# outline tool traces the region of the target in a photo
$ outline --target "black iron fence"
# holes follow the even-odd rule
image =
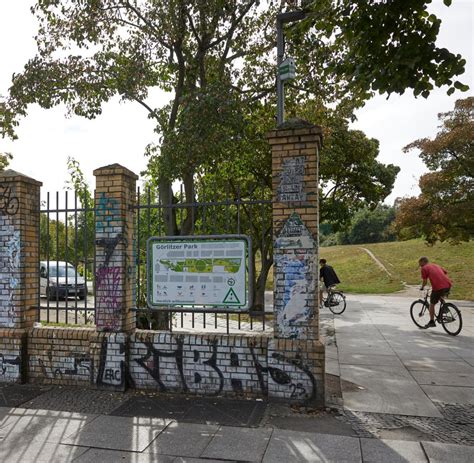
[[[47,193],[46,200],[42,202],[39,233],[40,239],[40,290],[38,294],[37,315],[37,320],[45,323],[86,325],[95,323],[94,277],[95,273],[95,210],[91,199],[88,193],[66,191],[61,194],[57,192],[53,195]]]
[[[201,183],[200,187],[186,196],[183,185],[174,188],[165,201],[154,188],[138,189],[136,207],[136,294],[137,326],[146,329],[170,329],[227,332],[247,330],[253,331],[270,329],[269,321],[272,317],[270,293],[265,298],[265,287],[271,283],[270,269],[272,265],[272,208],[271,193],[265,185],[248,185],[245,190],[231,185],[207,186]],[[228,308],[208,308],[170,307],[151,310],[147,305],[146,243],[149,237],[208,235],[236,235],[244,234],[251,237],[252,243],[254,285],[253,306],[249,310],[234,312]],[[48,194],[42,203],[40,227],[40,292],[38,296],[38,321],[46,323],[86,325],[95,323],[95,209],[91,195],[86,192],[65,192],[52,195]]]

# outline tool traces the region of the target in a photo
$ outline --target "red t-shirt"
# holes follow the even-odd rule
[[[450,288],[452,284],[451,280],[447,276],[447,271],[438,265],[436,264],[425,264],[421,269],[421,273],[422,279],[429,279],[433,291],[436,291],[442,289]]]

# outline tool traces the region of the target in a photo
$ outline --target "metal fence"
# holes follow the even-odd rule
[[[61,194],[57,192],[53,195],[48,193],[40,211],[40,228],[39,232],[40,246],[40,277],[37,310],[37,321],[49,324],[67,324],[86,325],[95,323],[94,277],[95,273],[95,210],[91,202],[80,198],[88,198],[87,193],[82,194],[75,192],[66,191]]]
[[[200,184],[199,190],[192,192],[193,201],[187,202],[182,184],[169,197],[168,202],[164,202],[155,189],[149,187],[137,190],[136,215],[136,296],[137,324],[139,328],[216,332],[266,331],[271,328],[271,308],[266,304],[261,281],[259,287],[254,281],[254,287],[258,288],[257,306],[245,311],[234,312],[228,308],[207,308],[171,307],[151,310],[147,307],[146,296],[146,242],[151,236],[161,237],[173,235],[216,235],[243,234],[252,236],[252,249],[256,262],[256,280],[263,267],[268,270],[269,262],[267,257],[271,254],[272,219],[271,210],[272,203],[269,191],[264,185],[250,185],[245,190],[225,185],[219,188]],[[95,293],[94,288],[95,264],[95,209],[92,201],[88,201],[86,193],[67,191],[53,195],[47,194],[46,199],[42,204],[40,226],[40,278],[41,290],[38,296],[38,321],[48,324],[67,324],[86,325],[95,323]]]

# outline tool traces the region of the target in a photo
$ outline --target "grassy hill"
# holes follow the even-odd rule
[[[474,278],[471,272],[474,267],[474,242],[464,243],[455,246],[444,243],[439,243],[432,247],[428,246],[421,240],[409,240],[409,241],[360,245],[337,246],[321,248],[320,253],[321,257],[327,259],[330,264],[334,266],[343,284],[339,285],[343,290],[356,293],[390,293],[404,288],[402,282],[411,285],[418,285],[421,281],[418,260],[420,256],[427,256],[432,262],[437,263],[447,269],[450,277],[453,281],[453,290],[450,296],[454,299],[463,299],[474,300]],[[369,249],[385,266],[393,277],[391,277],[379,267],[367,253],[362,248]]]

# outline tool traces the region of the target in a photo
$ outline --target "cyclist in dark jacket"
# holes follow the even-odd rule
[[[324,282],[324,286],[320,288],[319,295],[319,301],[322,302],[323,293],[324,289],[328,290],[331,286],[341,283],[335,271],[332,266],[328,265],[326,259],[320,259],[319,264],[320,262],[320,269],[319,278]]]

